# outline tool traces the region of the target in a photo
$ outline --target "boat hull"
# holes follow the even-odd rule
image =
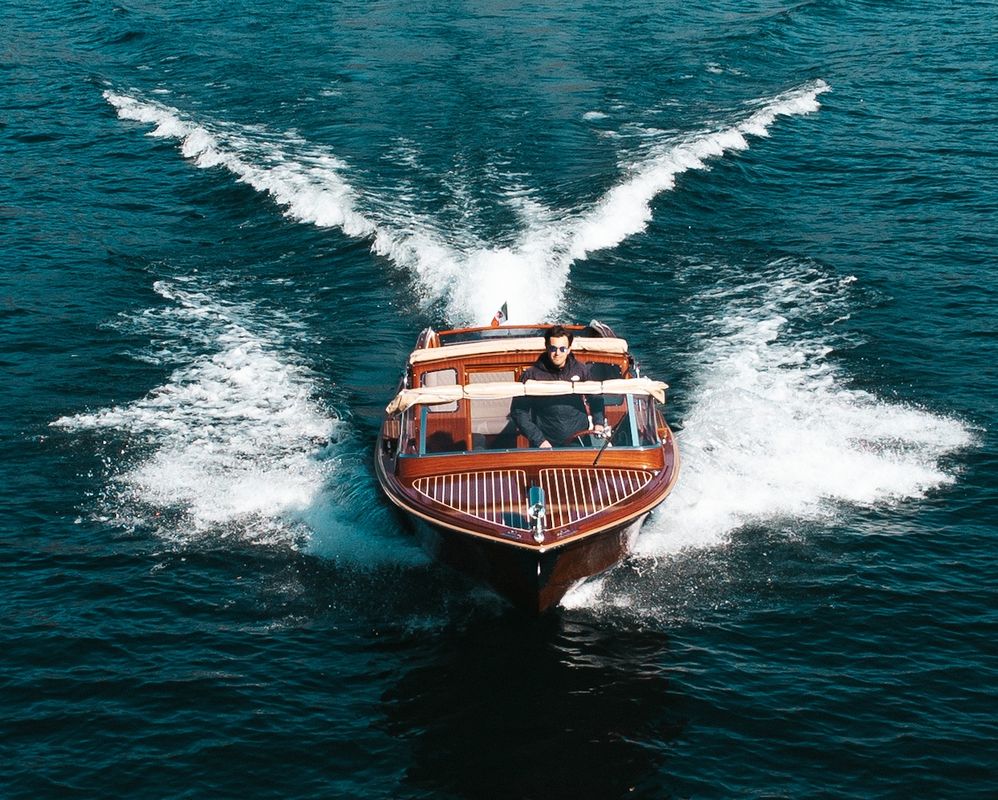
[[[585,525],[560,530],[570,535],[558,536],[556,530],[542,543],[535,543],[528,532],[507,530],[508,537],[498,535],[499,527],[427,502],[423,495],[399,480],[391,458],[385,454],[382,441],[375,456],[377,477],[386,495],[418,532],[424,547],[431,557],[489,586],[516,608],[530,614],[538,614],[555,607],[572,587],[613,567],[629,554],[642,524],[652,509],[662,501],[675,480],[677,462],[670,459],[670,468],[661,471],[645,486],[631,512],[622,514],[615,511],[585,520]],[[675,455],[674,442],[670,442],[671,452]]]
[[[488,585],[516,608],[528,614],[540,614],[558,605],[568,591],[585,580],[603,573],[617,564],[628,555],[647,513],[631,521],[554,547],[532,549],[512,546],[501,541],[472,536],[418,519],[416,526],[425,549],[435,559]]]
[[[420,531],[427,550],[438,560],[490,586],[517,608],[534,615],[555,607],[572,587],[613,567],[627,556],[645,518],[671,491],[681,466],[675,438],[654,402],[664,403],[667,384],[641,377],[626,342],[596,320],[588,326],[574,326],[576,341],[563,334],[581,358],[586,379],[535,381],[528,370],[545,356],[547,325],[460,329],[436,333],[427,328],[420,336],[385,413],[375,450],[375,470],[383,492]],[[521,415],[553,401],[578,414],[581,405],[600,430],[582,429],[550,448],[532,447],[521,427]]]

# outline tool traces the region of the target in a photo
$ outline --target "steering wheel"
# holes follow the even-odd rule
[[[562,442],[562,446],[567,446],[571,444],[574,439],[579,438],[581,444],[585,445],[581,437],[595,435],[600,435],[602,432],[592,428],[583,428],[571,434]]]

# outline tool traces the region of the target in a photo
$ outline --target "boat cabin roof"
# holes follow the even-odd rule
[[[490,338],[419,348],[410,353],[409,362],[413,365],[452,359],[460,359],[478,355],[528,353],[541,353],[544,349],[544,336]],[[571,348],[577,352],[616,355],[626,355],[628,351],[627,341],[620,338],[575,338]]]
[[[427,329],[432,338],[436,338],[438,345],[447,345],[470,341],[531,337],[532,336],[543,336],[546,331],[556,325],[552,323],[535,323],[531,324],[504,324],[498,327],[482,326],[444,330],[437,332]],[[594,320],[587,326],[579,324],[564,324],[560,326],[572,332],[574,339],[614,337],[613,331],[604,323]]]

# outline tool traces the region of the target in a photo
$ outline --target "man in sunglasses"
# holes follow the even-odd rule
[[[534,447],[546,448],[583,444],[571,434],[591,428],[601,433],[604,429],[604,409],[602,395],[589,398],[589,409],[584,395],[535,396],[515,398],[511,407],[510,418]],[[545,351],[533,365],[524,370],[520,380],[565,381],[586,381],[591,379],[589,365],[577,360],[571,352],[573,333],[558,324],[545,332]],[[592,426],[589,417],[590,411],[592,415]]]

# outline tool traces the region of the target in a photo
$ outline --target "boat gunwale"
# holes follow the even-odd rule
[[[572,542],[577,542],[604,532],[626,526],[643,514],[647,514],[663,502],[671,492],[679,475],[681,462],[674,436],[670,436],[660,447],[666,464],[656,469],[636,467],[654,473],[648,483],[625,501],[606,508],[586,518],[589,523],[575,533],[564,535],[554,541],[537,544],[529,539],[529,533],[521,531],[513,538],[500,532],[514,530],[455,510],[421,493],[408,482],[404,482],[386,471],[383,457],[376,458],[376,468],[385,493],[394,504],[407,513],[414,514],[432,525],[493,542],[542,553]],[[446,510],[446,519],[431,513],[437,507]],[[474,521],[472,525],[455,523],[456,518]],[[593,525],[594,521],[613,516],[606,523]],[[459,474],[476,470],[469,469],[447,474]],[[664,479],[666,483],[660,487],[656,486]]]

